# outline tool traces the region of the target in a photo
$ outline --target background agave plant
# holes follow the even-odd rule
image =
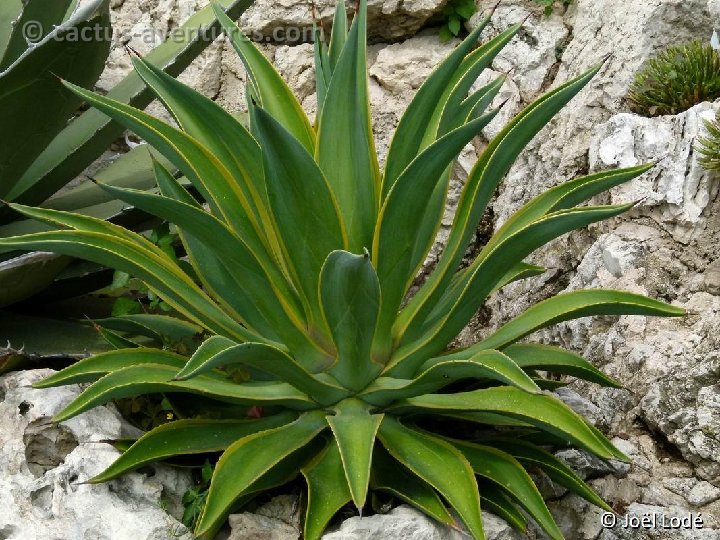
[[[656,116],[680,113],[703,101],[712,101],[720,97],[720,56],[710,43],[697,40],[669,48],[662,52],[658,56],[647,61],[636,75],[628,95],[629,104],[633,111],[646,116]]]
[[[58,191],[84,171],[123,133],[124,128],[93,109],[76,116],[81,99],[56,83],[59,77],[84,87],[92,87],[101,75],[110,50],[111,36],[109,0],[94,0],[80,4],[77,0],[52,0],[50,7],[47,0],[4,0],[0,6],[0,161],[0,199],[77,212],[105,219],[123,220],[124,225],[136,225],[141,221],[136,213],[132,220],[126,205],[91,184],[80,185],[57,195]],[[0,257],[0,308],[36,294],[49,284],[71,262],[70,258],[31,254],[19,257]],[[172,39],[156,47],[147,59],[175,76],[180,73],[214,40],[207,38],[220,28],[209,5],[189,19]],[[98,179],[113,185],[146,189],[154,185],[153,167],[145,145],[123,156],[98,174]],[[133,73],[117,84],[108,94],[112,98],[143,109],[154,97],[139,76]],[[37,222],[17,219],[17,214],[0,210],[0,237],[42,230]],[[238,17],[252,4],[252,0],[219,0],[231,16]],[[83,272],[67,271],[70,280],[88,273],[85,266]],[[21,339],[20,334],[2,335],[13,344]],[[97,280],[86,279],[86,291],[98,286]],[[38,38],[31,45],[25,37]],[[93,39],[76,39],[81,35]]]
[[[348,32],[344,3],[338,3],[330,44],[316,43],[317,88],[320,105],[314,127],[278,73],[216,5],[215,12],[248,70],[249,131],[224,110],[139,57],[133,60],[137,72],[174,115],[179,130],[129,106],[65,83],[88,102],[150,143],[188,178],[202,198],[196,201],[160,163],[154,166],[160,194],[107,186],[103,189],[129,203],[176,225],[194,270],[186,274],[167,253],[144,237],[113,224],[76,214],[12,204],[16,211],[62,228],[0,240],[0,249],[41,249],[89,259],[138,276],[180,315],[203,327],[209,337],[189,356],[123,342],[123,348],[83,360],[38,384],[42,387],[82,382],[93,383],[54,419],[59,422],[116,398],[163,392],[171,399],[180,418],[142,435],[110,468],[89,482],[106,481],[149,462],[181,455],[220,453],[195,533],[211,539],[230,511],[269,489],[286,483],[302,473],[308,486],[305,538],[317,540],[334,514],[349,501],[363,509],[370,490],[387,492],[446,524],[457,527],[447,502],[474,538],[483,538],[481,504],[524,531],[528,514],[554,539],[562,536],[526,469],[539,468],[554,481],[601,507],[604,502],[549,450],[571,444],[605,459],[627,459],[596,429],[545,389],[559,385],[543,373],[574,376],[603,385],[617,385],[581,357],[559,348],[520,341],[540,328],[576,317],[623,314],[680,316],[681,309],[635,294],[605,290],[574,291],[542,301],[469,348],[445,350],[493,290],[543,271],[522,261],[537,248],[567,232],[622,213],[632,206],[577,206],[597,194],[649,170],[645,166],[599,173],[567,182],[536,197],[509,219],[466,268],[458,269],[479,220],[497,186],[523,147],[593,76],[598,67],[543,96],[512,120],[482,153],[466,182],[444,254],[428,279],[408,302],[404,298],[432,243],[442,216],[451,164],[461,150],[495,115],[485,111],[503,82],[502,78],[467,95],[478,75],[520,28],[516,25],[476,49],[477,39],[489,17],[439,65],[419,90],[398,125],[382,174],[378,166],[371,130],[366,67],[366,1],[362,1]]]

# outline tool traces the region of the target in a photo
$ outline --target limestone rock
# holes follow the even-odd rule
[[[256,41],[275,42],[286,42],[311,41],[311,31],[314,20],[311,3],[304,0],[283,0],[279,1],[259,0],[241,17],[240,24],[242,29]],[[434,15],[441,11],[448,0],[368,0],[368,24],[370,36],[391,41],[414,35]],[[335,4],[334,0],[316,0],[315,5],[317,10],[316,14],[329,31],[332,20]]]
[[[323,534],[323,540],[376,540],[381,538],[391,540],[459,540],[467,535],[439,525],[428,518],[418,511],[406,505],[401,505],[387,514],[380,514],[368,517],[354,517],[344,521],[338,531]],[[504,521],[491,514],[483,513],[484,532],[487,540],[520,540],[521,536]]]
[[[706,171],[699,165],[694,148],[698,137],[705,134],[702,120],[712,120],[718,107],[703,103],[680,115],[649,118],[627,113],[618,114],[594,129],[589,152],[589,163],[591,171],[620,167],[631,167],[647,163],[658,163],[654,169],[627,184],[614,188],[612,192],[612,204],[618,204],[639,201],[645,215],[649,216],[662,225],[680,242],[687,243],[701,219],[702,214],[717,192],[716,175]]]
[[[77,385],[50,389],[32,389],[31,384],[53,373],[46,369],[13,373],[0,377],[0,507],[0,537],[10,540],[46,540],[50,539],[77,540],[91,538],[101,540],[166,540],[171,537],[188,540],[192,537],[188,530],[160,507],[163,502],[176,512],[180,510],[179,498],[190,485],[189,477],[173,469],[161,467],[153,478],[139,473],[130,473],[114,481],[99,485],[78,485],[101,472],[117,458],[118,452],[110,445],[99,441],[127,436],[135,433],[112,408],[100,407],[57,425],[49,420],[80,393]]]

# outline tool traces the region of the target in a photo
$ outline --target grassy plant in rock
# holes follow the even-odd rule
[[[366,1],[362,1],[349,29],[344,4],[339,2],[329,44],[316,43],[318,111],[314,126],[271,64],[216,5],[217,14],[247,70],[248,129],[220,107],[139,57],[133,60],[136,71],[175,117],[178,129],[132,107],[65,83],[92,105],[144,139],[180,170],[203,198],[199,202],[159,163],[155,170],[159,194],[110,186],[104,189],[128,203],[175,224],[194,270],[192,276],[147,238],[112,224],[80,215],[13,204],[15,211],[60,227],[55,230],[0,240],[1,249],[49,250],[103,263],[142,279],[159,298],[205,330],[207,338],[190,357],[165,350],[130,346],[83,360],[36,385],[46,387],[83,382],[92,384],[54,419],[60,422],[114,399],[163,392],[182,409],[181,419],[159,425],[140,438],[92,483],[107,481],[149,462],[189,455],[220,454],[195,534],[210,540],[229,514],[262,493],[302,475],[308,486],[304,538],[317,540],[335,513],[349,502],[362,510],[371,492],[386,492],[452,528],[463,525],[474,539],[484,538],[481,508],[489,509],[522,531],[531,517],[553,539],[562,536],[527,470],[541,470],[555,482],[602,508],[608,507],[572,470],[552,455],[554,449],[573,445],[604,459],[628,459],[595,428],[546,390],[560,385],[546,373],[572,376],[610,387],[617,384],[579,356],[565,350],[523,340],[537,330],[562,321],[593,315],[682,315],[682,310],[640,295],[609,290],[581,290],[558,295],[533,306],[474,345],[457,349],[447,348],[492,293],[507,284],[544,271],[523,261],[534,251],[570,231],[622,214],[632,206],[579,206],[593,196],[642,174],[649,166],[603,172],[569,181],[541,194],[517,211],[467,265],[460,265],[489,200],[519,153],[559,110],[591,80],[598,67],[556,88],[515,117],[482,152],[465,184],[445,249],[431,274],[412,299],[405,297],[435,238],[442,219],[453,160],[498,112],[487,109],[503,83],[503,77],[474,90],[474,81],[521,28],[516,25],[479,47],[477,41],[488,16],[435,70],[418,91],[398,124],[383,171],[379,168],[372,135],[366,61]]]
[[[698,40],[668,48],[661,52],[658,56],[647,61],[635,76],[627,98],[632,110],[642,115],[649,117],[681,113],[704,101],[713,101],[720,97],[720,56],[710,43]]]
[[[699,161],[703,168],[710,171],[720,171],[720,116],[716,113],[715,117],[712,121],[705,120],[704,125],[707,132],[706,136],[699,138],[695,147],[696,151],[700,154]]]

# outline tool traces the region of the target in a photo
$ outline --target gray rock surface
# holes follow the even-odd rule
[[[0,521],[0,537],[9,540],[165,540],[172,538],[191,540],[190,532],[163,509],[163,505],[176,515],[181,512],[179,499],[190,484],[189,478],[173,469],[158,467],[154,477],[132,472],[117,480],[101,485],[81,484],[102,471],[120,455],[111,445],[99,441],[127,436],[134,433],[110,407],[100,407],[60,424],[54,424],[49,420],[80,393],[77,386],[41,390],[31,389],[31,384],[53,373],[49,370],[34,370],[10,374],[0,378]]]

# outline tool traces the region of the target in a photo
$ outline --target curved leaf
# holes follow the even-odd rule
[[[466,379],[489,379],[503,382],[532,393],[538,393],[539,389],[529,376],[509,358],[501,352],[489,350],[465,360],[447,360],[443,357],[432,359],[422,366],[423,371],[411,381],[386,377],[378,378],[359,394],[363,399],[379,406],[384,406],[399,399],[411,397],[434,392],[457,380]]]
[[[528,423],[563,439],[573,443],[604,459],[618,458],[627,459],[620,451],[616,449],[598,432],[587,425],[583,419],[557,398],[546,395],[533,394],[511,387],[492,388],[453,394],[429,394],[400,401],[388,410],[400,413],[424,411],[438,414],[471,411],[495,413]]]
[[[116,350],[99,354],[79,361],[44,379],[33,384],[33,388],[47,388],[64,385],[93,382],[112,372],[128,367],[146,364],[156,364],[169,366],[179,370],[185,365],[187,359],[175,353],[152,348],[130,348],[132,349]]]
[[[416,334],[421,336],[397,349],[390,364],[395,373],[411,373],[427,356],[439,353],[462,329],[470,320],[490,293],[509,271],[535,250],[565,233],[620,214],[629,209],[632,205],[589,207],[558,211],[523,228],[500,243],[486,247],[463,275],[461,283],[452,289],[448,295],[439,302],[436,310],[431,312],[420,332],[412,332],[404,339],[409,340]]]
[[[390,191],[398,177],[416,157],[422,149],[423,142],[426,138],[426,130],[433,124],[432,120],[435,115],[439,117],[441,109],[446,105],[441,99],[447,91],[450,84],[465,58],[475,46],[482,31],[491,19],[488,15],[480,23],[460,45],[446,58],[442,62],[425,81],[418,90],[400,120],[392,139],[388,152],[382,186],[382,195],[384,199]]]
[[[372,254],[377,271],[383,297],[383,302],[380,322],[381,338],[387,340],[401,302],[426,255],[425,250],[433,238],[418,238],[418,231],[422,226],[428,204],[438,183],[449,181],[449,177],[444,173],[451,162],[468,142],[495,116],[496,111],[471,121],[441,138],[421,153],[398,178],[387,196],[379,215],[373,239]],[[388,343],[379,347],[389,349]],[[427,234],[435,231],[423,229]]]
[[[126,472],[155,461],[179,455],[208,453],[222,451],[239,439],[258,432],[279,427],[295,420],[296,415],[286,412],[280,414],[253,420],[225,420],[183,419],[160,425],[142,436],[109,467],[100,474],[90,479],[88,483],[98,483],[111,480]]]
[[[514,528],[522,533],[527,533],[527,521],[525,517],[517,508],[514,503],[507,494],[494,483],[487,481],[479,481],[481,496],[481,501],[484,508],[495,514],[503,519]]]
[[[495,448],[454,440],[449,441],[463,453],[477,474],[484,477],[493,482],[513,496],[518,502],[533,518],[553,540],[563,540],[563,536],[544,502],[542,497],[535,484],[519,462],[510,455]]]
[[[538,467],[554,482],[562,486],[593,504],[607,511],[612,511],[608,504],[569,467],[564,462],[548,452],[531,443],[516,439],[509,440],[493,439],[487,442],[494,447],[498,448],[512,455],[518,460],[526,465]]]
[[[315,147],[315,133],[306,115],[297,99],[274,67],[247,37],[243,35],[233,21],[223,11],[219,5],[213,4],[214,13],[241,59],[247,71],[256,96],[260,101],[259,105],[270,113],[275,118],[304,146],[306,150],[312,153]]]
[[[206,531],[214,529],[218,523],[226,518],[236,500],[244,494],[252,485],[263,477],[273,467],[296,451],[311,442],[327,425],[321,412],[305,413],[296,421],[288,425],[247,436],[232,444],[221,457],[216,466],[206,503],[195,531],[195,536],[202,536]]]
[[[452,228],[443,253],[435,269],[421,288],[404,309],[394,335],[405,335],[410,325],[420,326],[442,297],[463,257],[486,207],[498,185],[522,150],[559,110],[571,100],[595,75],[601,66],[596,67],[541,97],[515,117],[491,142],[478,160],[465,184],[455,215]]]
[[[178,370],[172,367],[156,364],[145,364],[124,368],[106,375],[88,388],[52,419],[57,422],[61,422],[97,406],[115,399],[152,393],[173,392],[197,394],[225,402],[254,405],[280,405],[301,410],[313,407],[313,402],[306,396],[285,383],[248,383],[238,384],[219,380],[206,376],[200,376],[188,381],[172,381]]]
[[[330,47],[329,57],[332,73],[319,121],[316,159],[334,194],[347,231],[349,250],[357,253],[370,248],[379,205],[380,175],[376,156],[371,123],[367,71],[366,29],[367,23],[367,0],[360,0],[356,14],[346,42],[342,47],[342,27],[333,30],[333,42]]]
[[[456,511],[475,539],[484,539],[478,489],[472,468],[462,454],[450,444],[438,438],[405,427],[396,418],[386,414],[378,432],[378,437],[383,445],[394,458],[438,491]]]
[[[463,355],[470,355],[480,350],[505,347],[541,328],[561,322],[588,316],[609,315],[635,315],[675,317],[686,314],[683,309],[637,294],[619,291],[596,289],[592,290],[582,290],[561,294],[536,304],[477,344],[463,351]]]
[[[255,108],[253,114],[259,139],[262,146],[268,194],[271,208],[281,236],[282,246],[292,274],[304,297],[310,323],[321,324],[321,316],[317,296],[319,277],[323,263],[330,252],[344,248],[347,242],[345,231],[336,201],[326,179],[311,155],[288,131],[263,109]]]
[[[373,457],[373,464],[371,478],[371,486],[373,490],[385,491],[399,498],[434,519],[453,528],[458,528],[456,521],[448,512],[440,498],[432,487],[395,460],[380,445],[376,445]]]
[[[335,439],[331,438],[328,442],[326,448],[313,460],[302,469],[302,473],[306,480],[308,489],[307,496],[307,508],[303,531],[305,540],[319,540],[323,532],[334,515],[346,504],[352,500],[344,470],[339,448]]]
[[[325,404],[332,404],[348,395],[348,391],[336,384],[330,384],[327,379],[319,380],[304,368],[294,359],[275,347],[260,343],[245,343],[241,345],[233,345],[200,355],[196,353],[182,370],[176,375],[174,380],[187,380],[211,370],[217,366],[242,365],[274,375],[278,380],[284,381],[313,398],[317,402]]]
[[[572,376],[608,387],[621,388],[621,384],[604,374],[583,358],[578,355],[560,348],[545,345],[520,343],[512,345],[504,349],[505,354],[509,356],[517,365],[524,369],[535,369]]]

